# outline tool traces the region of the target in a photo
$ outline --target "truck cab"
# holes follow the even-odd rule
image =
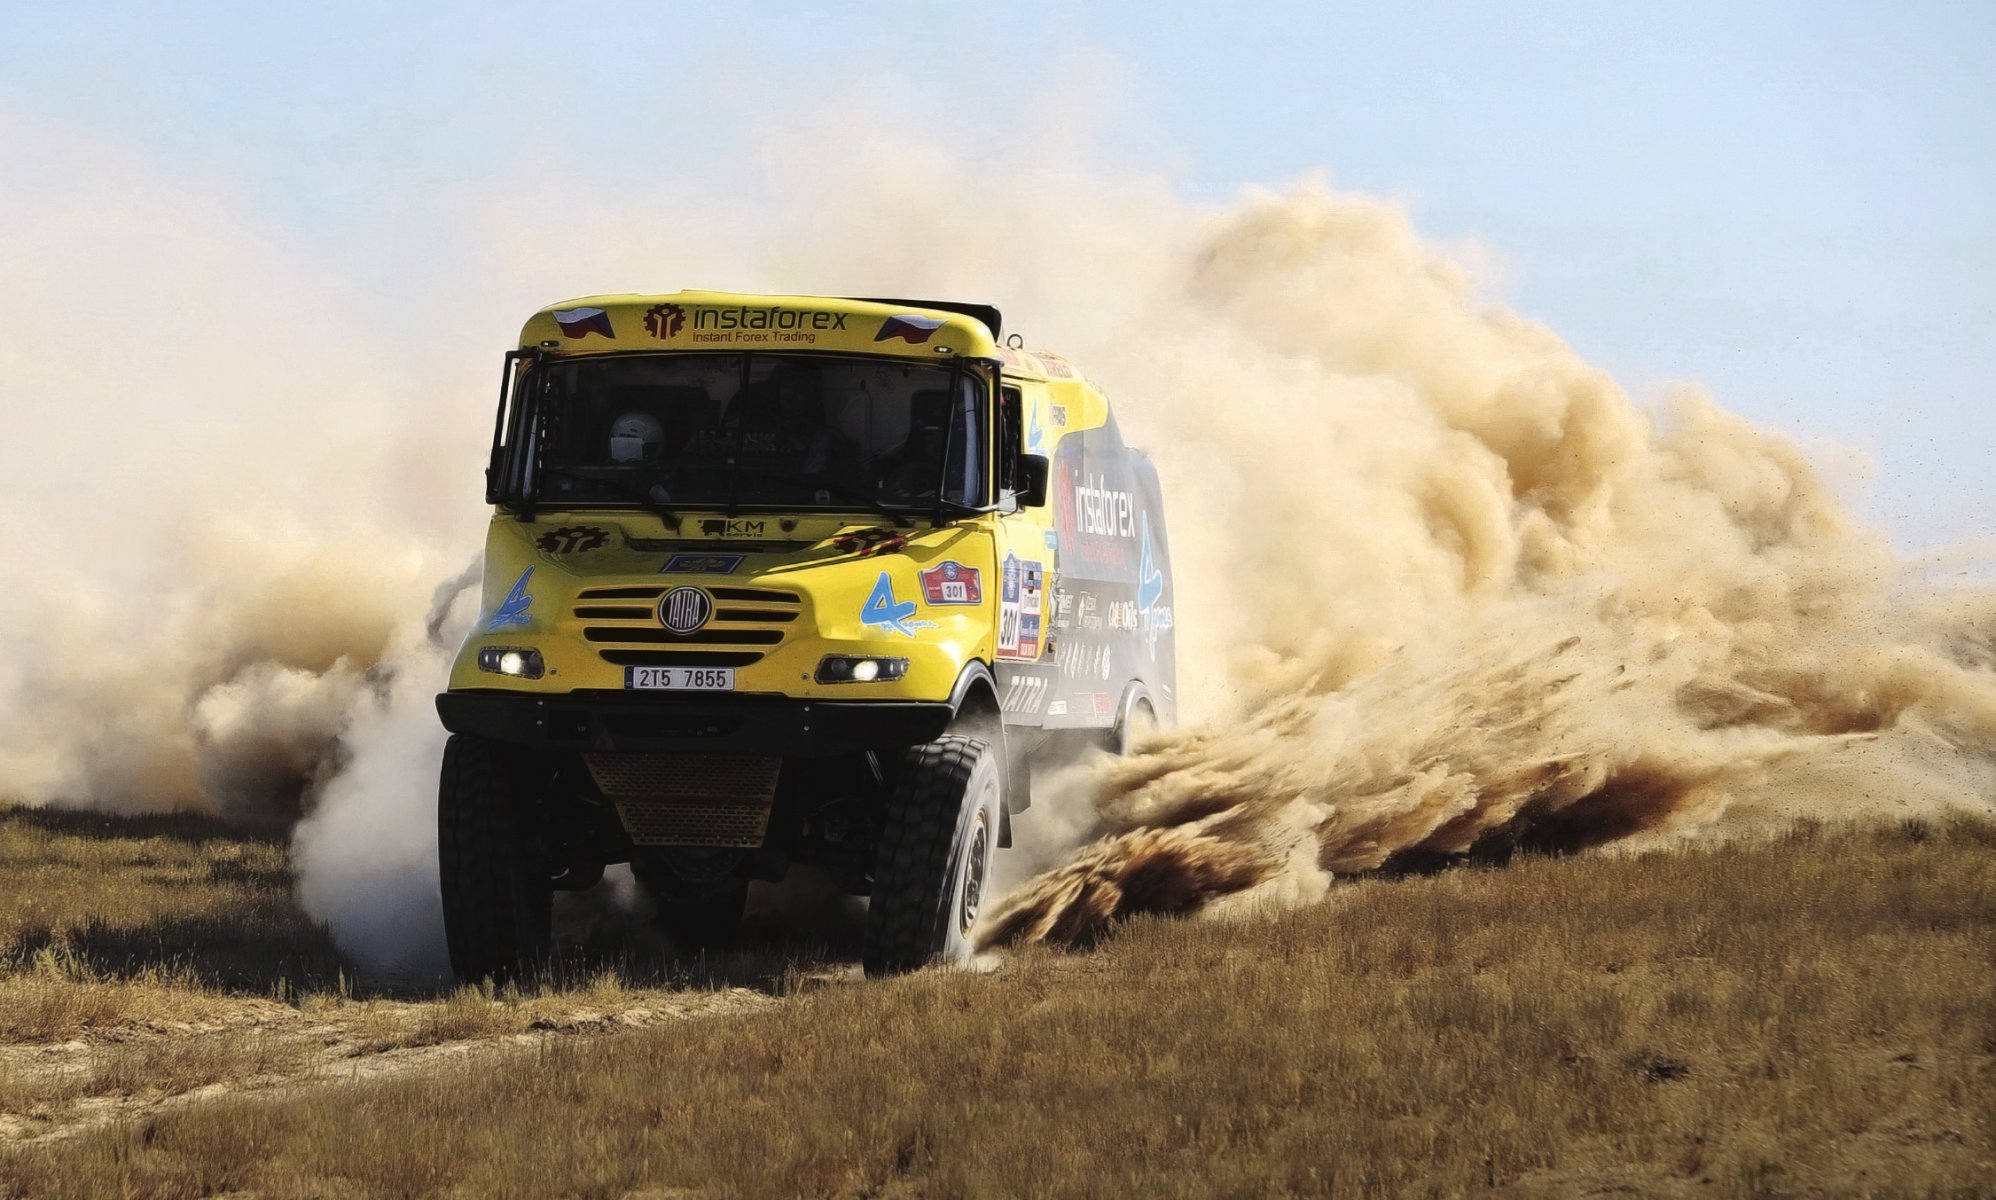
[[[592,887],[608,864],[630,863],[669,935],[686,947],[725,944],[740,920],[747,885],[811,863],[870,903],[862,957],[872,975],[967,957],[991,862],[1032,804],[1033,761],[1049,746],[1091,741],[1113,750],[1175,713],[1172,586],[1158,480],[1147,459],[1123,444],[1106,397],[1063,357],[1003,345],[997,309],[949,302],[685,292],[579,298],[534,313],[506,361],[487,478],[488,525],[480,612],[436,703],[449,737],[438,792],[441,882],[452,967],[462,979],[517,978],[548,953],[553,891]]]

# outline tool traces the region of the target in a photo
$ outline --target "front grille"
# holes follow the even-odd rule
[[[591,642],[615,642],[643,644],[702,645],[773,645],[783,640],[783,631],[767,629],[722,629],[710,627],[688,634],[681,634],[659,627],[593,627],[584,628],[584,637]]]
[[[740,667],[750,665],[761,660],[764,654],[752,652],[734,652],[722,653],[694,650],[605,649],[598,652],[600,657],[611,664],[621,666]]]
[[[763,842],[781,763],[779,757],[726,755],[588,753],[584,759],[600,790],[616,807],[626,831],[636,845],[675,846],[758,847]]]
[[[759,662],[768,648],[780,644],[802,612],[802,595],[786,590],[736,586],[706,587],[717,608],[707,625],[691,634],[676,634],[660,626],[655,603],[674,585],[620,585],[581,589],[571,612],[583,624],[582,638],[599,646],[599,655],[612,665],[664,665],[698,667],[737,667]]]
[[[799,614],[792,610],[731,608],[718,609],[714,619],[718,621],[788,623],[794,621]]]
[[[725,601],[772,602],[790,604],[797,604],[802,599],[795,592],[750,588],[721,586],[708,589],[717,601]]]

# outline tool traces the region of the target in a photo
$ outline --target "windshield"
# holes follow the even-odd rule
[[[983,435],[977,376],[950,366],[876,359],[748,354],[673,354],[557,361],[536,373],[541,446],[530,487],[539,504],[617,504],[664,508],[925,508],[944,503],[982,505]]]

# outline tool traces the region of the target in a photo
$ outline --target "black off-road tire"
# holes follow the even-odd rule
[[[453,972],[461,982],[526,980],[547,958],[551,944],[552,888],[538,829],[538,788],[548,776],[529,752],[481,737],[459,734],[447,740],[441,773],[438,812],[440,885],[447,947]]]
[[[877,977],[917,969],[933,962],[964,962],[972,955],[970,934],[982,903],[1000,833],[1003,798],[1003,766],[996,751],[980,739],[954,733],[904,751],[879,838],[862,956],[866,975]]]

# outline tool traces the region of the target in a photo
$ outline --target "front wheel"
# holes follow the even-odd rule
[[[547,957],[551,943],[553,885],[538,830],[538,784],[547,782],[532,756],[509,745],[459,733],[447,741],[441,772],[438,814],[440,882],[446,941],[452,969],[459,980],[467,983],[489,978],[501,983],[522,979]]]
[[[1002,801],[1002,765],[995,749],[982,740],[962,735],[948,735],[905,751],[877,846],[872,892],[862,958],[869,977],[914,970],[933,962],[965,962],[972,954],[970,935],[980,909],[999,830]]]

